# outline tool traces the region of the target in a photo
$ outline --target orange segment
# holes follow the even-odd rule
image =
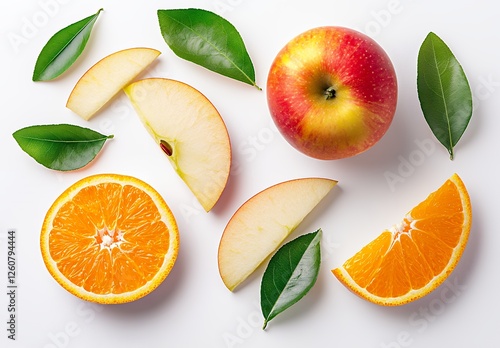
[[[375,239],[364,247],[341,266],[331,271],[349,289],[366,300],[382,305],[401,305],[425,296],[440,285],[450,274],[458,262],[465,248],[470,231],[472,214],[469,195],[460,177],[455,173],[436,191],[432,193],[422,202],[415,207],[403,218],[402,222],[391,229],[384,231]]]
[[[48,211],[43,224],[41,235],[41,250],[44,261],[51,275],[66,289],[73,294],[83,299],[99,303],[121,303],[133,301],[153,291],[168,275],[177,257],[179,245],[179,234],[174,216],[161,196],[150,186],[141,180],[128,176],[112,174],[101,174],[85,178],[75,183],[59,196]]]

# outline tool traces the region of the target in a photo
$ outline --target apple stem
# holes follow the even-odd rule
[[[336,92],[333,86],[330,86],[324,91],[325,99],[328,100],[335,98],[336,94]]]
[[[167,155],[168,156],[172,156],[173,152],[173,150],[170,144],[167,142],[163,140],[160,140],[160,147]]]

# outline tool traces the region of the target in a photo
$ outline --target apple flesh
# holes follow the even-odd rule
[[[379,141],[389,128],[395,114],[397,102],[397,81],[395,71],[390,59],[384,50],[371,38],[357,31],[343,27],[325,26],[309,30],[292,39],[277,55],[270,68],[267,83],[267,99],[270,113],[277,127],[286,140],[299,151],[311,157],[325,160],[346,158],[362,153]]]
[[[337,183],[337,181],[324,178],[302,178],[279,183],[260,192],[248,200],[237,210],[229,221],[222,235],[218,250],[218,265],[220,275],[226,287],[232,291],[252,273],[256,270],[261,263],[276,250],[285,239],[319,203]]]
[[[174,169],[190,189],[207,212],[211,210],[218,200],[226,185],[230,171],[231,159],[231,146],[229,136],[224,122],[216,108],[202,93],[187,84],[174,80],[162,78],[149,78],[137,81],[125,87],[124,91],[130,100],[142,122],[159,147],[166,154]]]
[[[93,116],[109,101],[147,67],[160,55],[160,51],[153,49],[140,47],[138,48],[130,48],[116,52],[105,57],[92,66],[78,81],[72,91],[65,106],[86,120],[88,120]]]

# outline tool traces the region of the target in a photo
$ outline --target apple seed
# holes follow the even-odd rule
[[[170,144],[167,142],[163,140],[160,140],[160,147],[167,155],[168,156],[172,156],[173,152],[173,150]]]

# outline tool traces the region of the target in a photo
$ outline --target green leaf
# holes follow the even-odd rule
[[[303,235],[282,246],[271,259],[263,276],[261,286],[261,307],[264,318],[265,319],[263,329],[265,329],[269,321],[277,315],[297,302],[310,290],[316,281],[319,271],[321,258],[320,253],[321,228],[315,232]]]
[[[254,86],[261,90],[256,84],[254,67],[240,35],[234,26],[226,20],[218,15],[209,11],[198,9],[174,9],[170,10],[158,10],[158,17],[161,33],[165,41],[175,54],[180,57],[220,74]]]
[[[421,46],[418,54],[417,83],[418,95],[424,116],[433,133],[450,154],[450,160],[454,157],[453,149],[465,131],[471,118],[473,109],[471,89],[463,69],[447,45],[435,34],[431,32],[427,36]]]
[[[107,139],[113,138],[113,135],[106,136],[87,128],[74,125],[64,124],[56,124],[54,125],[37,125],[23,128],[13,133],[13,136],[21,148],[38,162],[44,166],[51,169],[63,171],[75,170],[81,168],[91,162],[100,151]]]
[[[59,31],[50,38],[41,51],[36,62],[32,80],[35,81],[49,81],[59,76],[71,66],[82,53],[88,41],[94,25],[102,9],[100,9],[97,13],[70,25]]]

